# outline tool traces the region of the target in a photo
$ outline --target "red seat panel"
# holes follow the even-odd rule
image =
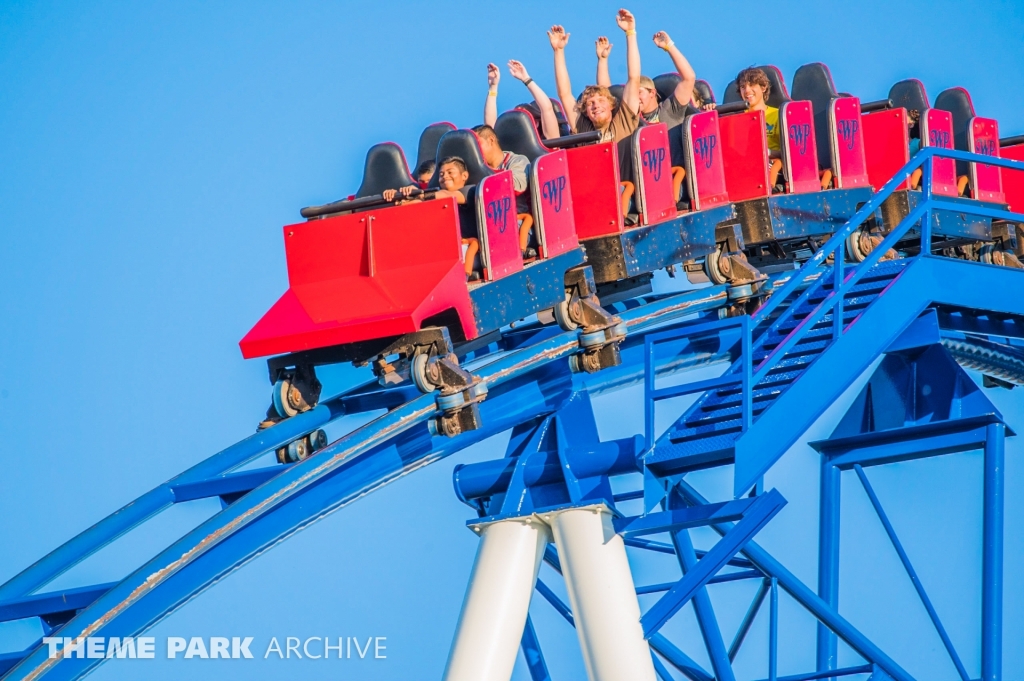
[[[674,196],[667,124],[662,123],[640,127],[634,134],[634,167],[641,169],[638,179],[637,195],[640,208],[641,224],[653,224],[675,217],[677,213],[675,196]]]
[[[814,132],[812,103],[808,101],[792,101],[784,104],[780,112],[783,129],[782,142],[783,157],[789,186],[789,194],[821,191],[821,186],[818,171],[816,139]]]
[[[532,165],[532,189],[534,197],[533,203],[538,221],[536,228],[539,246],[539,255],[543,258],[551,258],[578,247],[579,243],[575,229],[575,220],[567,151],[561,150],[538,157]]]
[[[484,280],[495,280],[519,271],[523,268],[522,254],[519,248],[516,203],[511,171],[504,171],[485,177],[478,186],[476,195],[478,225],[484,226],[480,231],[481,243],[480,248],[484,269]]]
[[[1005,200],[999,167],[980,163],[972,163],[970,168],[971,174],[971,185],[973,189],[973,197],[982,201],[1004,203]],[[998,122],[993,119],[976,117],[971,119],[968,129],[968,147],[971,152],[989,156],[999,157],[999,145]]]
[[[863,140],[859,99],[852,97],[841,97],[831,101],[829,116],[833,167],[837,188],[846,188],[870,186]]]
[[[869,182],[874,188],[880,188],[894,176],[909,160],[909,135],[906,110],[902,107],[863,114],[861,120]],[[900,190],[909,189],[909,179],[896,188]]]
[[[724,161],[720,142],[719,117],[717,111],[713,110],[687,117],[685,143],[689,166],[688,180],[690,184],[693,210],[699,210],[708,208],[731,201],[727,189]]]
[[[734,202],[770,196],[767,144],[765,128],[764,113],[760,111],[725,116],[719,119],[726,184],[729,197]]]
[[[418,330],[423,320],[453,307],[458,312],[466,338],[474,338],[476,333],[461,257],[458,215],[453,199],[412,204],[291,225],[284,228],[290,288],[239,343],[245,358],[299,351],[390,336]]]
[[[922,114],[922,147],[936,147],[946,149],[953,149],[954,139],[952,113],[945,111],[931,108]],[[947,158],[932,158],[932,191],[936,194],[954,197],[958,196],[955,160]]]
[[[571,180],[571,193],[578,239],[584,239],[623,232],[623,221],[620,204],[620,185],[617,150],[613,142],[601,143],[566,150]]]

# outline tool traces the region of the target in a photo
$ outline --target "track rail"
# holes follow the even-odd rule
[[[650,329],[684,323],[682,318],[728,305],[727,287],[720,286],[669,296],[619,313],[631,335],[623,344],[623,364],[592,375],[572,374],[565,359],[579,349],[578,332],[560,333],[469,367],[488,385],[489,396],[481,405],[484,428],[452,438],[430,437],[425,422],[437,413],[433,395],[420,395],[411,388],[375,389],[371,383],[320,403],[315,409],[240,441],[152,490],[76,536],[1,586],[0,602],[24,597],[175,502],[174,489],[222,477],[288,442],[346,415],[386,408],[391,410],[349,433],[305,461],[281,467],[280,472],[195,528],[107,591],[69,621],[59,632],[65,637],[132,636],[143,632],[224,576],[297,531],[369,493],[464,448],[525,421],[550,412],[580,383],[596,394],[643,380],[642,333]],[[3,679],[72,679],[87,672],[103,660],[49,657],[46,646],[35,646]],[[694,365],[684,361],[659,368],[666,372],[684,371]]]

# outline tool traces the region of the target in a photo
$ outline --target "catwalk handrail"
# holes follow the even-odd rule
[[[825,243],[777,293],[771,296],[751,317],[751,324],[755,327],[806,284],[811,274],[830,257],[834,255],[833,290],[755,368],[750,386],[750,391],[767,376],[778,358],[782,358],[833,306],[838,308],[834,315],[836,340],[844,332],[842,302],[846,293],[892,248],[920,221],[921,247],[916,257],[928,256],[931,252],[931,211],[944,209],[1013,221],[1024,221],[1024,215],[986,206],[979,202],[975,205],[948,202],[933,195],[931,169],[933,157],[949,158],[1024,171],[1024,162],[1015,161],[960,151],[930,147],[921,151],[876,193],[874,197],[857,211],[852,218]],[[919,166],[923,168],[922,191],[923,200],[868,254],[864,261],[848,270],[844,263],[846,241]],[[793,309],[811,295],[812,288],[805,288],[799,300],[789,308]],[[743,398],[749,400],[751,396],[747,391]]]
[[[926,147],[920,151],[899,171],[822,246],[779,291],[775,293],[752,314],[751,321],[755,326],[764,320],[795,291],[804,286],[808,278],[831,255],[844,249],[845,241],[917,169],[923,167],[922,193],[926,202],[935,200],[932,193],[930,168],[933,157],[949,158],[961,161],[980,162],[985,164],[1024,172],[1024,162],[954,150]],[[963,205],[957,204],[954,210],[1008,220],[1024,220],[1024,216],[1001,210],[986,208],[979,202],[979,206],[968,209]],[[889,236],[898,232],[899,236],[885,247],[880,245],[871,253],[885,253],[913,224],[906,225],[902,223],[891,232]],[[930,245],[930,224],[922,229],[922,254],[925,253],[925,240]],[[931,208],[949,208],[949,204],[944,205],[938,204]],[[869,257],[873,265],[881,256]]]

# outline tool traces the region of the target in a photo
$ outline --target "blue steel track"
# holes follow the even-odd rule
[[[840,614],[838,604],[838,475],[852,469],[863,483],[961,678],[1002,679],[1002,611],[1003,438],[1014,431],[976,388],[966,387],[957,360],[993,376],[1024,376],[1024,271],[933,255],[931,245],[932,212],[951,209],[925,182],[922,201],[863,263],[843,266],[845,241],[915,168],[939,155],[1024,170],[1024,164],[929,148],[918,155],[801,268],[770,281],[771,299],[750,317],[718,319],[730,303],[727,286],[619,303],[615,310],[627,327],[621,365],[592,374],[572,373],[567,358],[579,349],[579,334],[540,326],[512,330],[490,351],[465,364],[489,389],[480,406],[483,428],[451,438],[431,436],[426,422],[437,414],[435,398],[408,387],[361,386],[227,448],[150,491],[48,554],[0,587],[0,621],[38,615],[63,637],[139,635],[220,579],[306,526],[386,485],[491,436],[513,429],[527,430],[588,396],[643,383],[649,416],[645,436],[636,438],[634,473],[644,474],[643,491],[603,498],[608,503],[644,498],[644,514],[624,520],[620,531],[632,548],[677,555],[682,580],[643,593],[666,593],[641,619],[661,678],[734,679],[730,664],[763,602],[768,599],[772,622],[767,677],[776,680],[778,592],[781,588],[819,621],[816,669],[787,680],[870,675],[873,680],[914,678],[892,657]],[[957,654],[864,473],[864,467],[971,449],[985,450],[984,524],[981,670],[969,672]],[[831,439],[815,445],[822,454],[818,585],[808,586],[753,540],[785,502],[777,491],[762,489],[763,475],[829,406],[882,356],[884,362],[914,364],[915,371],[955,385],[943,405],[923,414],[913,398],[917,380],[896,381],[897,367],[871,378],[875,392],[855,404]],[[174,503],[219,496],[225,507],[119,582],[55,594],[36,593],[56,577]],[[243,466],[343,416],[389,410],[301,462],[236,473]],[[59,656],[51,659],[42,643],[0,658],[2,679],[76,679],[103,661]],[[736,579],[758,579],[763,584],[728,648],[706,593],[708,585]],[[694,604],[713,670],[704,670],[658,629],[690,601]],[[688,471],[734,464],[734,499],[710,502],[683,478]],[[699,400],[664,433],[653,432],[653,404],[663,397],[697,394]],[[728,364],[724,377],[662,392],[654,381],[712,363]],[[532,624],[528,620],[522,643],[534,681],[549,678]],[[908,234],[918,234],[925,247],[894,264],[880,258]],[[877,413],[886,379],[893,410],[905,409],[906,415],[883,427],[864,415]],[[694,551],[687,528],[708,526],[724,538],[707,553]],[[836,650],[840,638],[865,660],[861,665],[838,669]],[[631,537],[631,521],[672,536],[672,544]],[[1024,222],[1024,218],[979,202],[972,210],[984,218]],[[541,581],[537,591],[573,624],[572,611]],[[566,472],[567,505],[593,501]],[[737,514],[724,521],[714,511],[731,503]],[[530,513],[534,509],[503,505],[503,514]],[[558,556],[551,548],[544,559],[558,570]],[[620,469],[592,473],[604,483]],[[673,352],[656,353],[656,344],[677,344]],[[750,494],[757,503],[738,503]]]

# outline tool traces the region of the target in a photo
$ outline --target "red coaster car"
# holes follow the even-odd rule
[[[501,326],[549,309],[565,329],[583,326],[587,342],[578,367],[589,371],[618,363],[619,321],[602,310],[595,299],[593,279],[575,235],[570,182],[564,150],[535,158],[532,169],[533,217],[540,256],[525,264],[520,250],[515,196],[510,171],[493,172],[483,161],[475,133],[454,129],[439,140],[436,160],[456,155],[466,161],[470,188],[465,206],[450,198],[432,199],[434,189],[419,193],[417,202],[398,205],[383,200],[382,191],[413,184],[402,150],[391,142],[374,146],[367,155],[363,183],[356,198],[301,211],[310,220],[283,228],[290,287],[240,342],[244,358],[271,356],[268,365],[275,388],[268,421],[289,417],[314,406],[320,397],[314,367],[337,362],[371,363],[382,383],[398,383],[408,374],[424,393],[440,388],[443,395],[470,389],[475,380],[457,366],[455,351],[462,355],[499,339]],[[468,239],[479,240],[479,262],[474,263],[474,281],[467,282],[464,256]],[[444,425],[448,435],[475,427],[473,414],[466,412],[460,425],[457,419]],[[483,396],[468,393],[467,403]],[[437,187],[437,171],[428,186]]]

